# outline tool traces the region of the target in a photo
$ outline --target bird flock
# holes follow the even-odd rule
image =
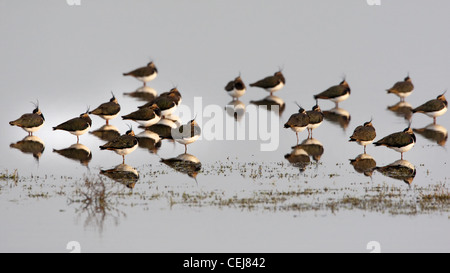
[[[299,133],[308,130],[308,139],[312,139],[313,131],[321,125],[324,119],[324,114],[319,105],[319,100],[328,100],[334,102],[336,110],[339,106],[339,103],[348,99],[351,94],[351,89],[345,78],[337,85],[333,86],[313,96],[316,103],[309,112],[297,104],[299,108],[298,113],[292,114],[284,125],[284,128],[290,129],[295,132],[297,139],[297,146],[299,143]],[[366,154],[366,146],[373,143],[376,146],[384,146],[401,153],[401,158],[403,161],[403,154],[412,149],[416,141],[416,136],[410,126],[401,132],[393,133],[374,142],[377,135],[371,120],[355,129],[349,140],[364,146],[364,154]],[[436,125],[437,117],[441,116],[447,112],[448,104],[444,93],[411,110],[412,114],[419,113],[425,114],[433,119],[433,124]],[[275,91],[281,90],[284,86],[286,82],[284,77],[281,71],[277,71],[274,75],[265,78],[249,85],[251,87],[258,87],[270,92],[271,97]],[[395,94],[400,98],[400,102],[405,102],[406,97],[410,96],[414,90],[414,86],[409,75],[402,81],[396,82],[391,88],[387,89],[387,94]],[[246,90],[245,84],[240,75],[224,87],[228,94],[235,100],[244,95]]]
[[[147,83],[155,79],[158,75],[158,70],[153,62],[149,62],[146,66],[138,68],[123,74],[123,76],[131,76],[143,83],[143,87],[130,96],[147,96],[147,103],[138,107],[135,111],[121,116],[122,120],[129,120],[137,123],[142,127],[147,129],[164,122],[172,122],[170,126],[170,135],[173,140],[185,146],[185,155],[187,151],[187,146],[200,138],[201,130],[194,118],[185,124],[181,124],[173,113],[180,104],[182,100],[181,92],[174,86],[170,91],[163,93],[158,96],[154,93],[150,92]],[[324,119],[324,114],[319,105],[319,100],[328,100],[334,102],[337,109],[340,103],[348,99],[351,94],[351,89],[345,77],[340,83],[314,95],[315,105],[308,111],[297,103],[298,111],[290,116],[283,127],[294,131],[299,145],[299,133],[308,130],[308,139],[312,139],[313,131],[321,125]],[[377,135],[371,120],[355,128],[353,133],[348,140],[364,146],[364,154],[366,154],[366,147],[372,143],[376,146],[384,146],[400,153],[403,160],[403,153],[412,149],[416,141],[414,131],[409,127],[402,131],[394,133],[375,141]],[[121,108],[113,93],[112,98],[91,111],[88,109],[85,113],[51,128],[68,132],[76,136],[78,145],[80,136],[89,131],[93,125],[90,115],[95,115],[105,120],[108,126],[109,121],[119,116]],[[120,155],[125,163],[125,156],[135,150],[138,146],[139,140],[136,136],[131,126],[125,134],[117,136],[98,148],[113,151]],[[45,120],[37,102],[32,113],[27,113],[8,124],[22,128],[31,136],[44,126]],[[436,118],[446,113],[448,104],[444,93],[411,110],[412,114],[422,113],[434,119],[432,124],[436,124]],[[280,69],[272,75],[253,82],[249,86],[266,90],[272,96],[274,92],[282,90],[286,83],[283,73]],[[410,96],[415,88],[411,79],[408,75],[405,79],[394,84],[391,88],[387,89],[387,94],[394,94],[400,98],[400,102],[404,102],[406,97]],[[246,93],[247,87],[240,75],[225,85],[225,91],[236,101]]]
[[[137,123],[142,127],[147,129],[161,122],[162,123],[169,121],[170,133],[170,138],[185,146],[185,153],[187,153],[187,145],[196,141],[201,136],[201,130],[194,118],[185,124],[181,124],[176,116],[171,115],[182,101],[182,97],[176,86],[167,92],[163,93],[158,96],[145,91],[148,82],[154,80],[158,74],[158,70],[153,62],[149,62],[146,66],[135,69],[127,73],[123,73],[123,76],[131,76],[144,83],[142,88],[137,91],[147,97],[147,103],[139,107],[134,111],[128,114],[121,116],[122,120],[129,120]],[[56,126],[52,127],[54,131],[61,130],[76,136],[78,145],[81,136],[90,131],[92,124],[92,120],[90,115],[95,115],[105,120],[108,127],[109,121],[120,115],[121,108],[114,94],[112,92],[112,98],[107,102],[101,104],[92,111],[88,110],[78,116],[64,122]],[[133,152],[138,147],[139,139],[135,134],[131,125],[125,134],[116,136],[103,145],[99,146],[100,150],[106,150],[113,151],[121,156],[125,165],[125,156]],[[24,114],[16,120],[8,122],[12,126],[17,126],[23,129],[31,136],[41,128],[45,122],[45,118],[39,107],[39,103],[35,103],[35,108],[32,113]]]

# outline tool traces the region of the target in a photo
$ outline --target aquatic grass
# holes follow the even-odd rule
[[[18,171],[19,170],[15,169],[12,174],[11,173],[10,175],[8,170],[5,171],[5,173],[0,173],[0,180],[6,181],[7,180],[11,180],[17,183],[19,179],[19,176]]]
[[[107,218],[112,218],[114,222],[117,222],[120,217],[126,214],[118,209],[119,203],[117,198],[112,198],[124,194],[119,190],[114,190],[114,185],[106,182],[104,178],[100,176],[92,177],[86,177],[82,181],[81,185],[78,184],[74,192],[68,199],[69,205],[77,204],[81,205],[75,211],[80,215],[86,214],[85,226],[93,225],[94,226],[99,227],[100,232],[103,231],[104,222],[105,222]]]

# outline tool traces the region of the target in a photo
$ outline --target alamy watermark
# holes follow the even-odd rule
[[[366,248],[367,250],[371,250],[370,253],[381,253],[381,244],[377,241],[371,241],[367,243]]]
[[[280,140],[280,118],[278,114],[280,109],[278,105],[271,105],[269,111],[268,106],[262,105],[263,106],[251,105],[247,106],[238,124],[234,119],[226,117],[227,112],[239,111],[241,109],[236,109],[231,105],[226,106],[225,112],[223,106],[215,105],[208,105],[203,108],[203,101],[201,97],[194,97],[194,105],[193,109],[185,105],[180,105],[177,110],[178,114],[180,115],[180,119],[187,121],[195,117],[195,120],[201,129],[201,135],[199,139],[208,141],[219,140],[217,141],[225,140],[229,141],[238,140],[260,141],[260,151],[274,151],[278,149]]]
[[[381,0],[366,0],[368,5],[373,6],[377,6],[381,5]]]
[[[81,253],[81,244],[77,241],[69,241],[66,246],[67,251],[68,250],[71,250],[70,253]]]
[[[66,0],[66,3],[70,6],[80,6],[81,4],[81,0]]]

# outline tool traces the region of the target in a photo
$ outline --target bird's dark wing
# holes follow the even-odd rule
[[[414,141],[412,136],[409,134],[401,132],[397,133],[395,133],[385,137],[375,143],[373,143],[377,146],[378,146],[382,145],[392,147],[396,147],[398,148],[406,146],[410,144]]]
[[[375,139],[376,135],[375,129],[372,127],[362,126],[358,126],[351,137],[352,140],[359,141],[370,141],[374,139]]]
[[[101,115],[113,115],[117,114],[120,110],[120,105],[116,103],[112,102],[108,102],[102,104],[92,111],[91,110],[90,114]]]
[[[67,121],[53,128],[55,130],[75,131],[87,129],[90,126],[88,122],[84,119],[78,117]]]
[[[136,77],[145,77],[151,75],[155,72],[155,68],[146,66],[147,67],[144,67],[138,68],[130,72],[123,74],[126,76],[130,75]]]
[[[445,104],[444,102],[440,100],[434,99],[435,100],[431,100],[420,106],[414,109],[413,110],[414,114],[416,112],[432,112],[439,111],[445,108]]]
[[[280,79],[274,76],[270,76],[268,77],[267,77],[254,83],[250,84],[250,86],[255,87],[266,88],[270,88],[275,86],[279,84],[280,83]]]
[[[39,115],[38,114],[30,113],[31,114],[26,114],[22,115],[19,119],[10,122],[10,125],[15,125],[21,127],[27,128],[31,128],[39,126],[43,124],[44,123],[44,119]]]
[[[124,119],[137,120],[149,120],[155,118],[155,113],[151,108],[147,107],[143,108],[142,108],[127,115],[121,117]]]
[[[403,81],[395,83],[393,87],[387,90],[391,92],[404,93],[408,93],[412,91],[413,91],[414,87],[412,83],[407,81]]]
[[[331,99],[342,96],[346,94],[350,91],[350,88],[348,86],[340,85],[335,85],[337,86],[333,86],[324,91],[320,93],[315,96],[316,99]]]
[[[138,144],[138,141],[136,137],[129,135],[123,135],[109,142],[99,148],[103,149],[107,149],[111,150],[120,149],[124,149],[131,148]]]
[[[233,90],[234,88],[234,81],[230,81],[225,87],[225,90],[228,91],[228,92]]]
[[[304,127],[308,125],[310,121],[309,116],[306,114],[296,113],[298,114],[293,114],[289,119],[286,124],[290,127]]]

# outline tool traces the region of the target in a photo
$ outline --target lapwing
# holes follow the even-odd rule
[[[297,141],[297,146],[299,143],[299,138],[298,133],[303,132],[308,126],[310,122],[310,119],[305,109],[298,105],[299,108],[298,113],[292,114],[289,119],[284,125],[284,128],[290,128],[296,133]]]
[[[162,159],[161,158],[161,162],[181,173],[187,174],[188,176],[193,178],[196,180],[197,175],[201,171],[202,165],[199,159],[191,154],[183,153],[174,158]]]
[[[201,129],[199,125],[197,123],[194,117],[194,119],[190,121],[184,125],[178,127],[171,130],[171,134],[173,139],[177,142],[184,145],[185,147],[185,153],[187,153],[187,145],[197,141],[201,134]]]
[[[124,76],[131,76],[144,83],[144,86],[146,86],[146,83],[151,81],[155,79],[158,75],[158,71],[154,63],[153,62],[149,62],[146,67],[141,67],[127,73],[123,73]]]
[[[155,104],[152,105],[147,107],[140,108],[140,109],[122,117],[123,120],[132,120],[136,122],[145,127],[148,127],[155,124],[160,121],[161,117],[161,111],[159,107]]]
[[[403,161],[403,153],[404,153],[412,149],[416,142],[416,137],[413,131],[410,127],[408,127],[402,132],[392,133],[394,134],[389,135],[374,143],[375,146],[386,146],[386,147],[394,150],[401,153],[401,158]]]
[[[412,94],[413,90],[414,90],[414,86],[411,79],[408,74],[408,76],[403,80],[405,81],[400,81],[396,83],[389,89],[387,89],[388,94],[394,94],[398,96],[402,102],[405,101],[405,98]]]
[[[366,152],[366,146],[372,143],[376,137],[376,131],[371,121],[368,122],[365,122],[364,125],[358,126],[354,131],[354,132],[350,138],[349,142],[356,142],[361,145],[364,146],[364,155]]]
[[[45,121],[44,115],[42,113],[38,105],[35,105],[35,108],[32,113],[23,114],[21,117],[13,121],[8,122],[12,126],[17,126],[21,128],[27,132],[29,136],[32,136],[34,132],[36,132],[44,125]]]
[[[333,86],[322,92],[316,95],[314,95],[314,99],[315,99],[317,104],[319,99],[328,100],[334,101],[336,109],[337,108],[339,108],[339,103],[348,99],[351,93],[351,90],[348,83],[345,78],[339,83],[341,84]]]
[[[413,181],[416,175],[416,169],[414,165],[410,162],[406,160],[398,160],[386,166],[381,167],[377,167],[373,170],[375,170],[379,172],[388,177],[395,179],[404,181],[406,184],[410,185]]]
[[[72,160],[78,161],[82,165],[88,167],[89,163],[92,159],[92,153],[90,149],[86,146],[82,144],[78,143],[72,145],[67,148],[56,150],[58,149],[53,149],[53,152],[60,154],[60,155]]]
[[[92,125],[92,121],[90,117],[89,116],[89,110],[86,111],[86,112],[82,114],[78,117],[71,119],[55,127],[53,127],[53,130],[61,130],[66,131],[72,134],[77,136],[77,143],[79,143],[79,137],[87,132],[88,132]]]
[[[436,124],[436,118],[446,113],[448,109],[448,103],[444,95],[445,95],[445,91],[442,95],[440,95],[435,99],[431,100],[416,108],[411,111],[414,113],[422,113],[427,115],[428,116],[433,118],[433,124]]]
[[[358,155],[355,159],[350,159],[350,163],[354,168],[356,172],[364,174],[366,176],[371,177],[376,167],[376,162],[374,158],[366,153]]]
[[[117,99],[115,98],[114,94],[112,94],[112,98],[107,102],[100,105],[95,109],[94,110],[89,112],[89,114],[93,114],[98,116],[105,120],[106,120],[106,125],[109,125],[109,120],[111,120],[118,116],[119,112],[120,114],[120,109],[121,109]]]
[[[157,105],[161,112],[161,117],[163,118],[167,116],[170,116],[176,109],[181,100],[181,96],[178,91],[174,91],[170,92],[170,90],[168,93],[164,93],[159,96],[152,101],[138,107],[139,109],[147,107],[151,105]]]
[[[34,158],[35,158],[38,162],[45,149],[45,145],[43,141],[39,137],[35,136],[27,136],[23,139],[15,143],[10,144],[10,148],[14,148],[20,150],[22,153],[27,154],[32,154]]]
[[[322,124],[324,119],[324,115],[322,112],[320,107],[316,104],[317,105],[313,106],[312,110],[306,112],[309,118],[309,123],[307,127],[308,131],[308,138],[312,138],[313,132],[313,130],[317,128]]]
[[[246,86],[242,79],[241,78],[240,74],[238,77],[237,77],[233,80],[228,82],[228,83],[225,87],[225,91],[234,99],[232,100],[236,100],[244,95],[246,91]]]
[[[171,98],[176,104],[178,107],[181,104],[182,100],[182,96],[180,92],[177,87],[175,87],[170,90],[170,91],[162,93],[160,96],[164,97],[165,96]]]
[[[135,134],[131,127],[126,133],[127,134],[122,135],[115,139],[99,147],[102,150],[110,150],[122,156],[123,160],[123,164],[125,164],[125,155],[129,154],[135,150],[138,146],[138,140],[135,135]]]
[[[111,169],[105,170],[100,170],[100,174],[104,175],[109,178],[124,185],[128,188],[132,189],[134,188],[136,183],[139,179],[139,174],[137,170],[131,166],[126,164],[121,164]]]
[[[250,87],[258,87],[264,89],[269,92],[272,97],[274,91],[275,92],[281,90],[285,85],[286,81],[284,76],[281,71],[275,72],[273,76],[269,76],[256,82],[250,84]]]
[[[440,125],[436,124],[431,124],[423,128],[414,128],[413,131],[427,139],[437,143],[439,145],[443,147],[444,147],[448,139],[448,130],[444,127]]]

